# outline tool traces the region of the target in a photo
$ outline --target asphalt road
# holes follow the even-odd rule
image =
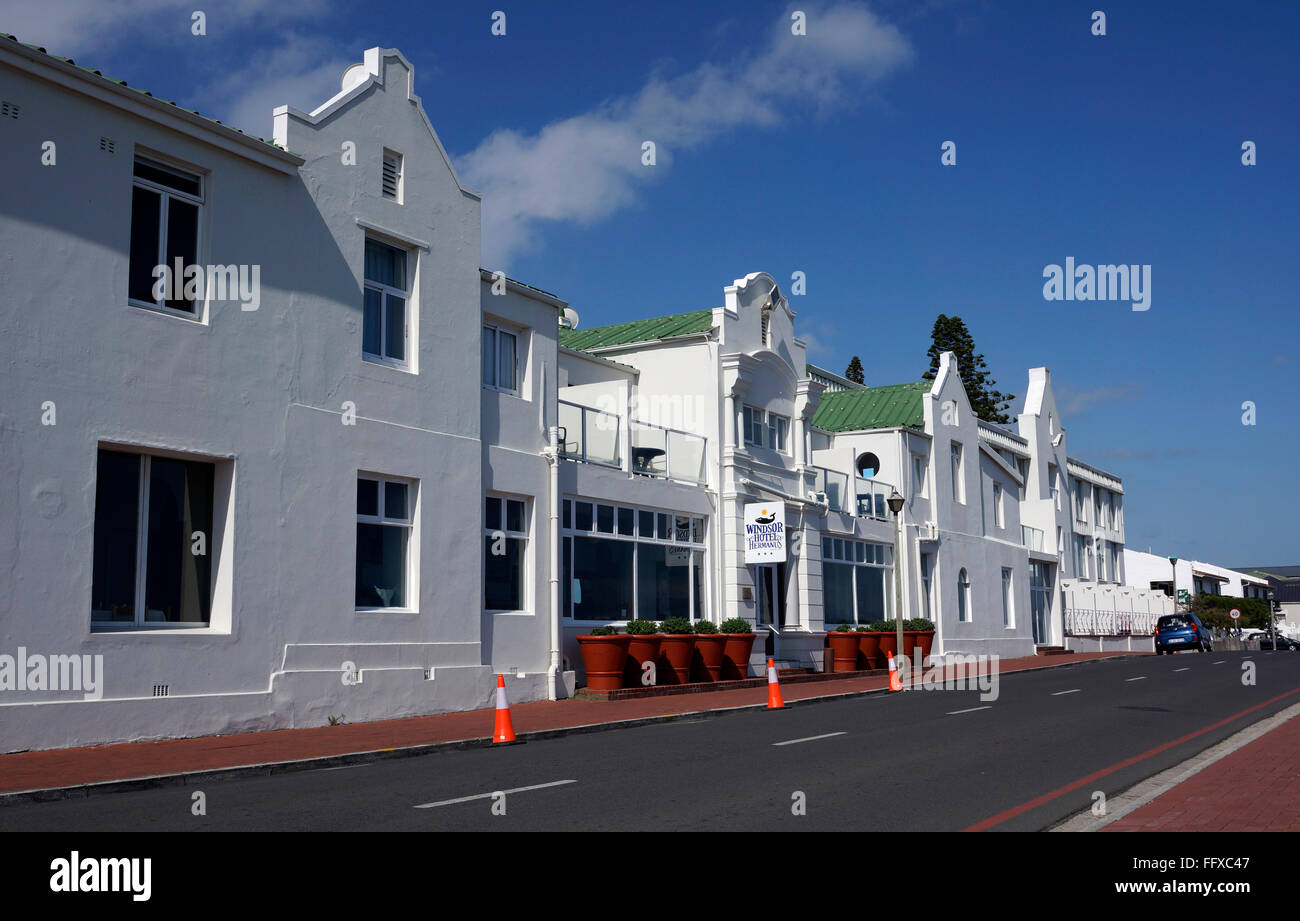
[[[264,777],[245,777],[51,802],[0,806],[0,830],[82,831],[347,830],[457,831],[462,830],[864,830],[959,830],[982,824],[995,830],[1040,830],[1089,807],[1098,789],[1109,797],[1300,700],[1300,652],[1231,652],[1091,661],[1073,667],[1002,676],[997,701],[982,701],[978,691],[913,691],[800,706],[781,711],[753,711],[649,726]],[[206,794],[206,816],[190,812],[196,789]],[[1254,662],[1256,682],[1242,682],[1246,661]],[[806,815],[793,814],[799,793],[806,804]]]

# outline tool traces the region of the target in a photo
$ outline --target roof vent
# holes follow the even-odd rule
[[[562,315],[559,321],[561,327],[572,330],[579,329],[579,316],[577,311],[570,307],[565,307]]]
[[[111,153],[115,153],[115,141],[110,138],[101,136],[99,143],[99,150]]]
[[[21,106],[8,101],[2,101],[0,104],[0,117],[18,119],[21,108]]]

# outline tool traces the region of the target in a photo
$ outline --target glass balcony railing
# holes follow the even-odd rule
[[[707,439],[701,436],[631,420],[629,424],[631,472],[635,474],[661,477],[699,484],[707,483],[706,462]]]
[[[879,480],[857,477],[854,481],[856,496],[857,517],[864,517],[882,520],[888,520],[890,516],[887,504],[887,499],[894,489],[892,484],[885,483]]]
[[[1044,533],[1041,529],[1037,529],[1026,525],[1021,525],[1022,539],[1022,544],[1030,550],[1038,552],[1043,552]]]
[[[826,495],[829,507],[835,511],[843,512],[853,510],[848,498],[848,478],[846,474],[820,467],[814,467],[815,477],[813,492]]]
[[[560,450],[564,456],[583,461],[621,467],[622,461],[620,450],[620,418],[615,414],[564,401],[559,401],[558,423],[565,431],[565,438]]]

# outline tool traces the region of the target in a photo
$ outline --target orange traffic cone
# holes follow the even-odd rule
[[[767,663],[768,685],[768,709],[781,709],[785,707],[781,693],[773,659],[769,657]]]
[[[902,691],[903,689],[900,675],[896,668],[894,656],[891,652],[888,659],[889,675],[889,689],[892,691]]]
[[[493,739],[494,743],[506,743],[516,741],[506,695],[503,675],[498,674],[497,679],[495,722]]]

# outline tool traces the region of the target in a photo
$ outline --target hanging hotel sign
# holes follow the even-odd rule
[[[784,562],[787,558],[784,501],[762,503],[747,503],[744,507],[745,560],[747,564]]]

